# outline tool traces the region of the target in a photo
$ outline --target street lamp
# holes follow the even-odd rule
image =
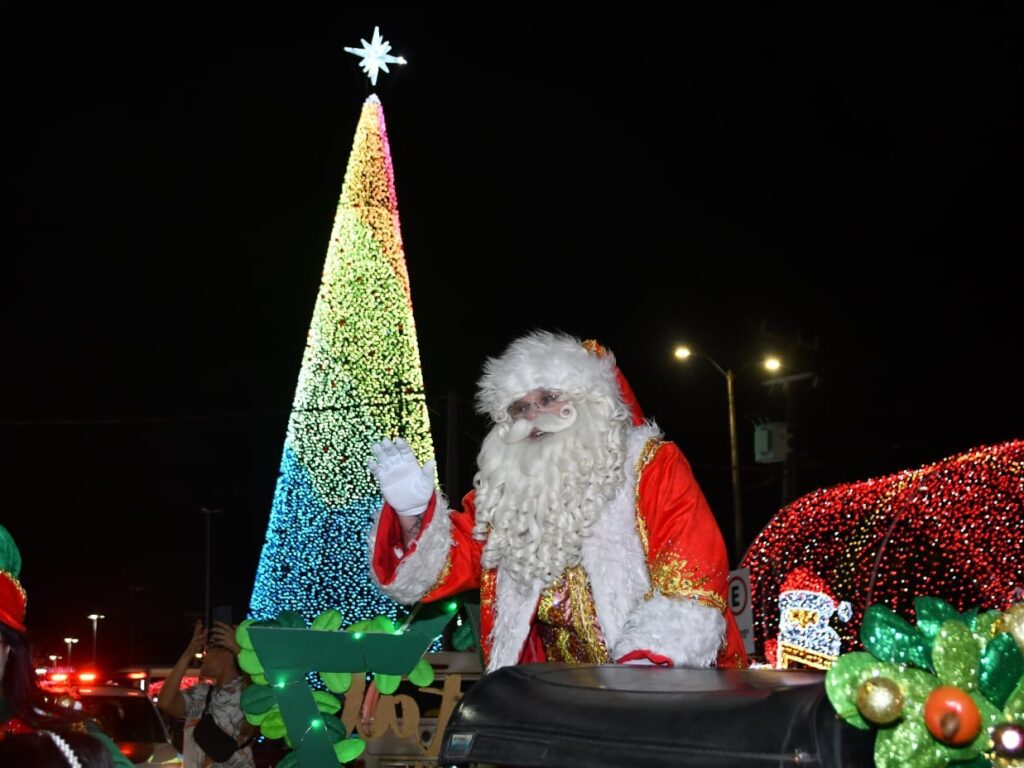
[[[695,353],[686,345],[678,345],[674,351],[674,356],[683,362],[691,357],[699,357],[707,361],[725,378],[727,386],[728,413],[730,440],[730,457],[733,503],[735,556],[737,565],[742,557],[744,541],[740,484],[740,471],[737,436],[734,389],[734,372],[730,369],[723,368],[718,362],[709,356],[701,353]],[[769,356],[762,361],[763,367],[772,373],[781,369],[781,362],[777,357]]]
[[[78,638],[69,637],[65,637],[64,640],[67,646],[67,663],[68,667],[71,667],[72,649],[73,645],[79,642]]]
[[[92,637],[93,641],[92,646],[92,662],[95,667],[97,658],[97,625],[99,620],[105,618],[105,615],[94,613],[87,616],[92,622]]]
[[[51,662],[51,669],[55,669],[57,660],[61,658],[59,655],[55,655],[51,654],[48,657]]]

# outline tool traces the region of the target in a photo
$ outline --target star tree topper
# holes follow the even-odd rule
[[[345,47],[344,50],[361,58],[360,66],[368,76],[372,85],[376,87],[376,81],[379,71],[390,72],[387,65],[391,63],[404,65],[408,62],[401,56],[396,57],[389,54],[391,47],[390,43],[382,39],[379,31],[379,27],[375,26],[371,43],[361,38],[362,48]]]

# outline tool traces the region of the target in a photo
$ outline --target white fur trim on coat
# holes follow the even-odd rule
[[[670,657],[676,667],[713,667],[724,640],[726,629],[725,618],[718,609],[701,605],[692,599],[667,597],[658,594],[637,606],[628,617],[623,633],[613,651],[613,656],[617,659],[631,651],[644,649]]]
[[[506,409],[514,400],[531,391],[542,388],[562,391],[578,396],[582,394],[600,395],[612,402],[621,402],[614,357],[609,351],[601,358],[587,350],[580,340],[566,334],[537,331],[513,341],[500,357],[487,359],[484,366],[484,373],[478,383],[477,411],[483,415],[488,415],[496,424],[508,420]]]
[[[627,618],[650,588],[649,574],[636,525],[635,487],[639,479],[635,470],[641,453],[649,439],[660,437],[660,430],[652,423],[630,430],[622,486],[615,498],[602,512],[583,541],[581,561],[589,577],[599,621],[609,650],[616,646]],[[487,671],[516,664],[528,635],[542,587],[538,584],[528,590],[518,586],[499,566],[497,572],[495,622],[491,637],[492,647]]]
[[[441,493],[435,491],[436,503],[435,510],[430,522],[422,532],[413,551],[405,555],[397,566],[393,580],[388,584],[382,584],[371,567],[371,573],[375,582],[384,594],[401,604],[410,605],[416,603],[434,586],[448,559],[451,546],[451,522],[448,502]],[[370,562],[372,563],[380,516],[379,512],[370,532]]]
[[[649,440],[662,437],[656,424],[649,423],[630,431],[628,440],[623,482],[619,491],[591,528],[582,545],[582,563],[589,577],[597,613],[605,640],[609,649],[616,647],[628,615],[650,588],[650,577],[636,522],[636,488],[639,478],[636,468],[641,454]]]
[[[497,571],[496,594],[496,607],[491,639],[492,643],[487,670],[491,672],[503,667],[517,664],[530,630],[531,624],[542,589],[540,584],[536,583],[530,587],[521,587],[508,574],[499,567]]]

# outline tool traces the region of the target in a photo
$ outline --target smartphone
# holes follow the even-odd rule
[[[211,628],[215,622],[219,621],[229,625],[234,625],[233,619],[231,605],[219,605],[213,607],[211,618]]]

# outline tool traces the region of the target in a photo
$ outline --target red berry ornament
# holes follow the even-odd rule
[[[980,711],[969,695],[961,689],[953,686],[940,686],[932,691],[925,704],[924,715],[926,725],[931,734],[942,743],[957,747],[967,745],[975,739],[980,731],[981,723]]]

